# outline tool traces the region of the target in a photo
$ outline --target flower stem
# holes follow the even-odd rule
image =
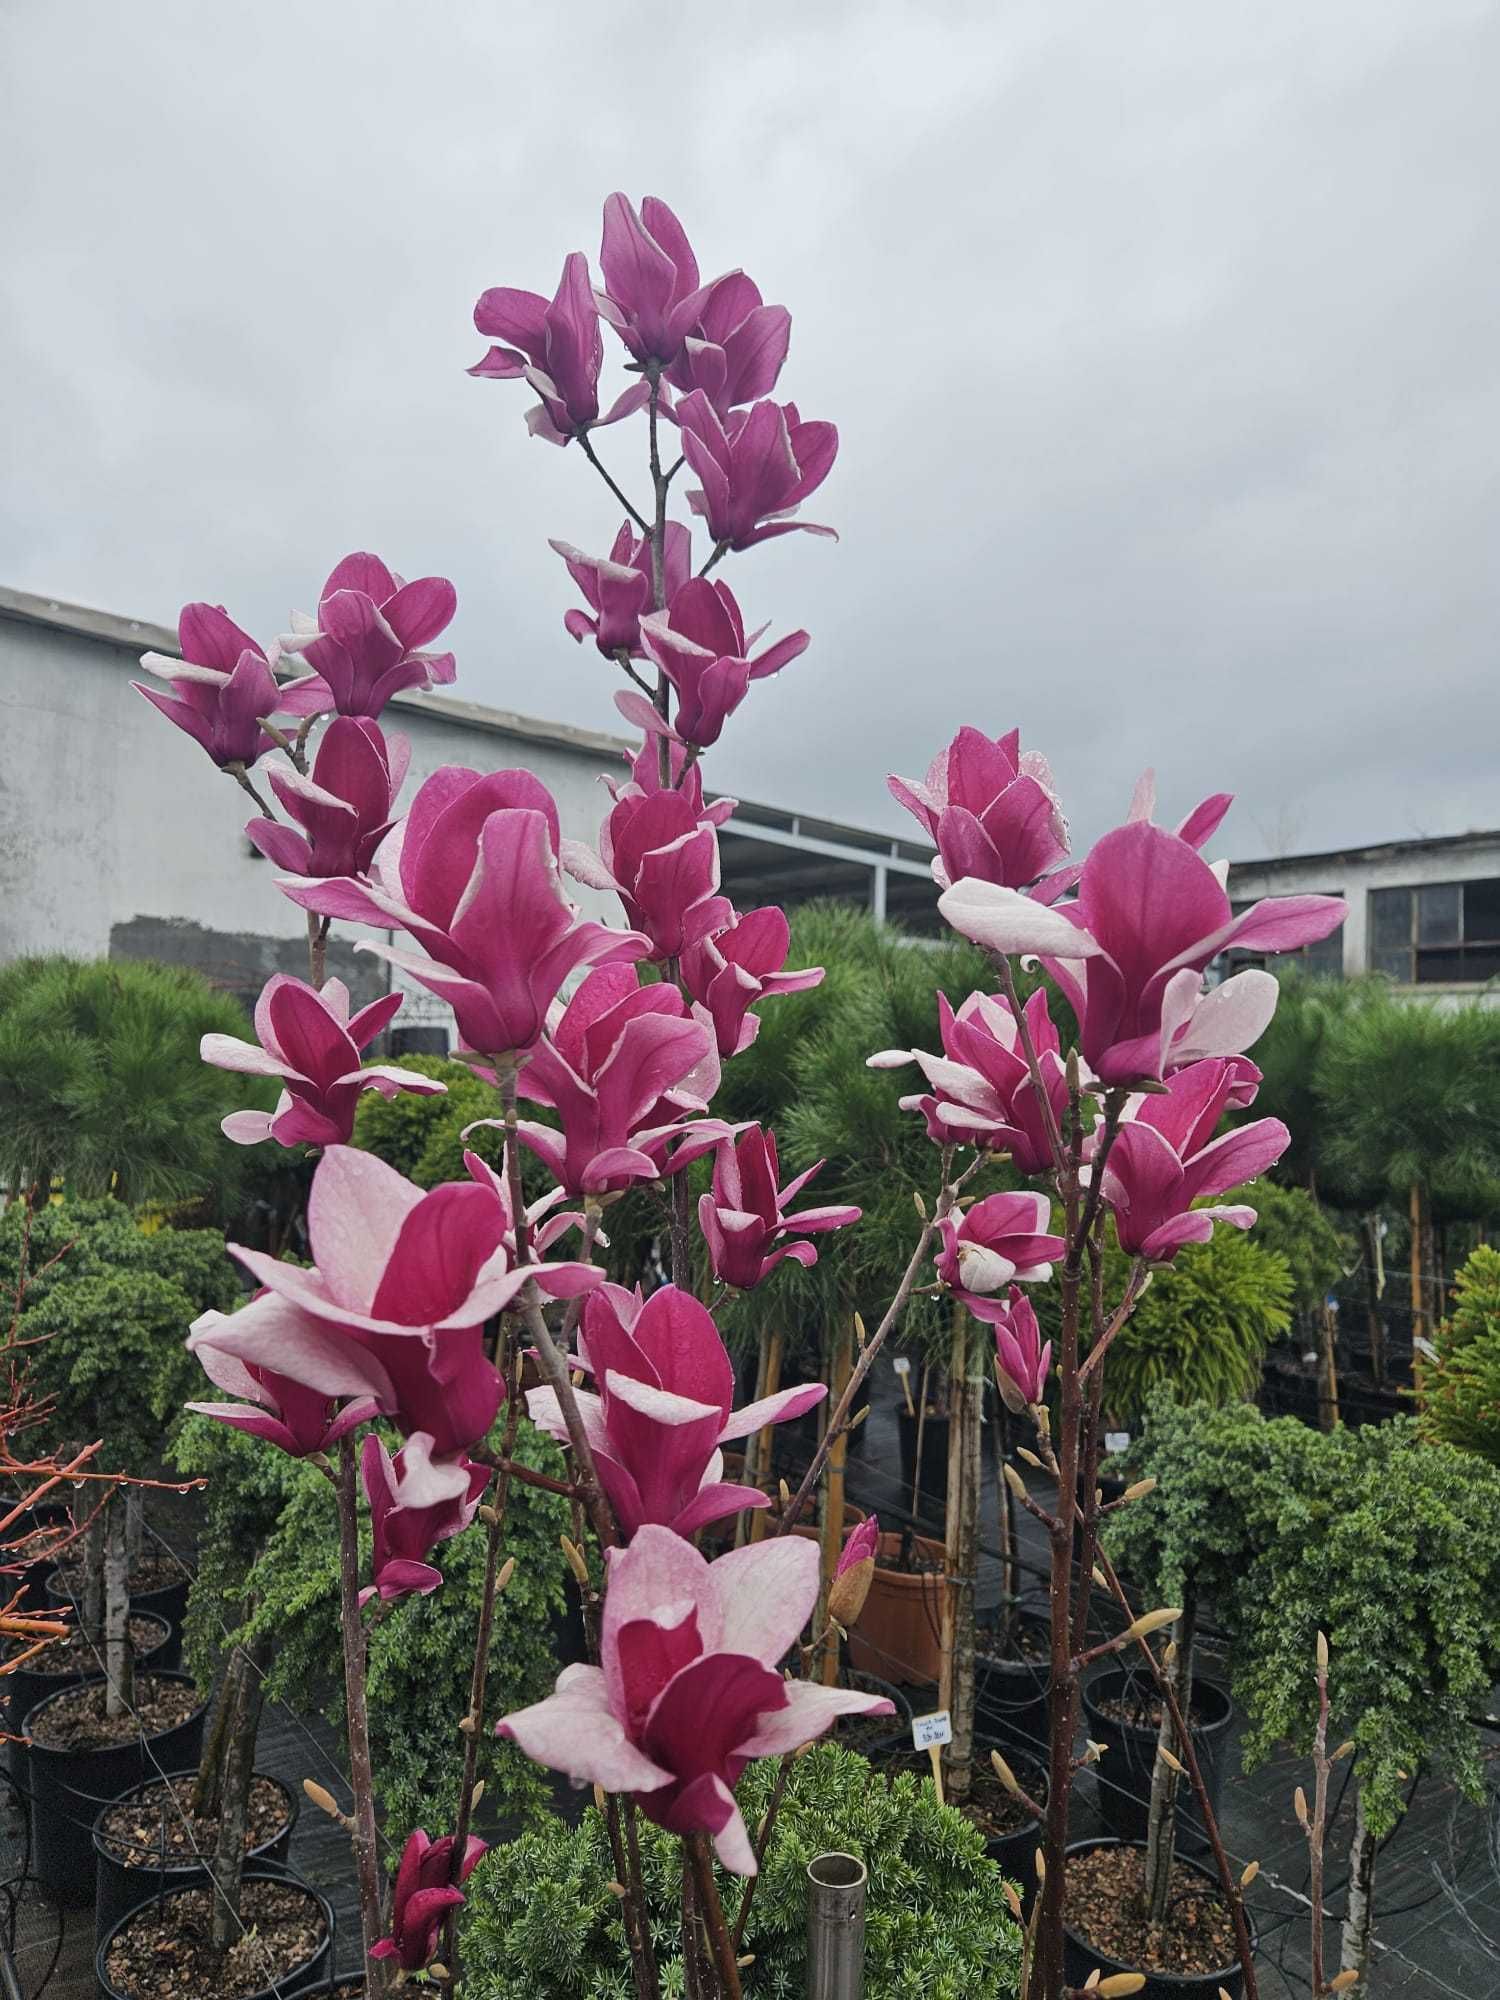
[[[585,457],[596,470],[618,502],[622,505],[630,518],[643,533],[649,532],[649,525],[646,519],[632,504],[594,451],[586,432],[580,431],[575,434]]]
[[[708,1932],[718,1976],[722,2000],[741,2000],[741,1988],[735,1947],[727,1926],[714,1874],[712,1858],[706,1835],[702,1831],[683,1836],[683,1843],[691,1862],[698,1909]]]

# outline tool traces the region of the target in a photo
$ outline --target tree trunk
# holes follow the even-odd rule
[[[264,1641],[252,1652],[236,1647],[228,1669],[235,1679],[234,1699],[226,1718],[219,1801],[220,1819],[212,1872],[217,1891],[213,1901],[212,1940],[215,1951],[224,1952],[241,1936],[240,1897],[248,1813],[258,1726],[263,1698],[263,1674],[270,1655]]]
[[[1364,1218],[1364,1229],[1366,1256],[1366,1298],[1372,1381],[1377,1388],[1384,1385],[1386,1370],[1385,1331],[1379,1305],[1384,1289],[1384,1274],[1378,1216],[1373,1214]]]
[[[106,1532],[109,1502],[93,1516],[84,1533],[82,1545],[82,1586],[78,1609],[79,1623],[89,1642],[97,1650],[101,1650],[104,1642],[104,1589]]]
[[[983,1378],[971,1372],[973,1341],[968,1310],[955,1304],[950,1371],[946,1549],[940,1706],[949,1710],[952,1736],[944,1757],[946,1797],[957,1805],[969,1797],[972,1779],[975,1696],[975,1602],[977,1583],[979,1501],[982,1461]]]
[[[1373,1915],[1373,1883],[1378,1845],[1366,1824],[1362,1794],[1356,1798],[1355,1829],[1350,1851],[1348,1897],[1341,1944],[1341,1969],[1357,1971],[1361,1988],[1367,1987]]]
[[[134,1566],[141,1553],[144,1535],[144,1502],[141,1488],[127,1487],[124,1494],[125,1506],[127,1551],[130,1562]]]
[[[223,1673],[205,1734],[188,1808],[191,1817],[215,1813],[219,1810],[225,1740],[232,1724],[237,1688],[232,1656]]]
[[[129,1565],[125,1509],[116,1501],[108,1508],[104,1565],[104,1649],[106,1680],[106,1714],[112,1717],[128,1713],[134,1701],[133,1650],[130,1642],[128,1581]]]
[[[1167,1704],[1163,1700],[1158,1741],[1158,1754],[1154,1764],[1150,1794],[1145,1874],[1146,1902],[1151,1923],[1164,1923],[1168,1908],[1176,1840],[1176,1807],[1180,1776],[1160,1753],[1164,1748],[1182,1762],[1186,1750],[1177,1736]],[[1186,1584],[1182,1614],[1172,1629],[1176,1652],[1171,1668],[1173,1687],[1181,1713],[1191,1729],[1191,1694],[1196,1621],[1195,1588]]]
[[[827,1477],[824,1484],[821,1541],[821,1577],[817,1631],[821,1635],[815,1672],[812,1677],[831,1687],[837,1682],[840,1650],[838,1634],[830,1628],[826,1612],[827,1597],[843,1545],[846,1470],[848,1435],[846,1430],[833,1441],[827,1461]],[[829,1367],[829,1398],[825,1407],[830,1417],[841,1401],[852,1371],[853,1322],[839,1317]]]
[[[1319,1332],[1318,1395],[1320,1429],[1332,1431],[1339,1423],[1339,1409],[1336,1352],[1336,1314],[1325,1299],[1314,1309]]]

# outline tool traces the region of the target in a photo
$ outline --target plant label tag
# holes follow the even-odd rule
[[[925,1750],[949,1744],[952,1739],[952,1728],[949,1710],[942,1710],[913,1718],[912,1733],[914,1747],[918,1750]]]
[[[1129,1447],[1132,1438],[1128,1431],[1111,1431],[1106,1433],[1105,1440],[1106,1453],[1111,1455],[1123,1454]]]
[[[893,1367],[898,1376],[905,1376],[910,1373],[911,1365],[910,1359],[905,1356],[896,1356],[893,1361]]]

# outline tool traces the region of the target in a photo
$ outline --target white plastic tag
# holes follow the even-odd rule
[[[900,1377],[910,1374],[911,1364],[910,1359],[905,1356],[896,1356],[893,1361],[894,1370]]]
[[[914,1747],[919,1750],[925,1750],[950,1743],[952,1739],[952,1729],[949,1711],[943,1710],[913,1718],[912,1733]]]
[[[1122,1454],[1128,1449],[1131,1441],[1131,1434],[1126,1431],[1111,1431],[1106,1433],[1105,1440],[1106,1454],[1111,1455]]]

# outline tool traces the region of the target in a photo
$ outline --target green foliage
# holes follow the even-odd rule
[[[1314,1085],[1320,1108],[1319,1160],[1335,1183],[1366,1207],[1387,1198],[1404,1208],[1414,1183],[1427,1189],[1439,1217],[1470,1218],[1500,1214],[1500,1015],[1476,1004],[1449,1011],[1389,998],[1353,1009],[1326,1038],[1319,1055]]]
[[[1439,1324],[1432,1339],[1437,1359],[1419,1366],[1420,1424],[1428,1437],[1479,1455],[1500,1466],[1500,1251],[1483,1244],[1474,1250],[1456,1277],[1453,1313]]]
[[[467,1148],[497,1167],[502,1157],[502,1134],[490,1127],[473,1133],[467,1141],[461,1136],[465,1127],[477,1120],[499,1116],[501,1106],[495,1087],[476,1075],[469,1065],[455,1060],[424,1056],[401,1057],[396,1066],[445,1083],[445,1096],[420,1096],[402,1091],[388,1101],[372,1090],[364,1093],[360,1100],[352,1144],[373,1153],[424,1189],[467,1176],[462,1153]]]
[[[1127,1461],[1130,1477],[1155,1476],[1161,1485],[1111,1527],[1108,1546],[1154,1596],[1195,1573],[1211,1591],[1217,1621],[1230,1635],[1234,1695],[1247,1711],[1246,1761],[1257,1762],[1285,1738],[1306,1753],[1316,1720],[1315,1645],[1319,1629],[1329,1637],[1332,1727],[1357,1745],[1357,1770],[1370,1826],[1382,1838],[1399,1816],[1405,1782],[1423,1763],[1441,1766],[1471,1797],[1483,1796],[1471,1715],[1484,1711],[1500,1662],[1500,1474],[1478,1458],[1427,1442],[1412,1419],[1322,1434],[1291,1419],[1264,1420],[1248,1409],[1176,1411],[1159,1399]]]
[[[1289,1128],[1292,1143],[1273,1171],[1280,1182],[1314,1189],[1340,1206],[1359,1206],[1359,1188],[1342,1185],[1322,1154],[1323,1106],[1317,1087],[1323,1053],[1347,1024],[1369,1007],[1388,1009],[1393,1005],[1386,982],[1378,977],[1350,980],[1308,974],[1293,963],[1277,971],[1281,994],[1273,1020],[1254,1048],[1254,1059],[1264,1074],[1255,1103],[1244,1115],[1246,1119],[1278,1116]]]
[[[34,1342],[32,1383],[37,1397],[47,1401],[46,1434],[61,1443],[105,1439],[100,1469],[147,1473],[158,1463],[168,1428],[201,1375],[184,1346],[185,1333],[195,1315],[193,1299],[178,1284],[147,1268],[97,1270],[53,1285],[43,1298],[23,1312],[20,1337]]]
[[[0,971],[0,1179],[18,1189],[60,1177],[68,1191],[85,1195],[112,1193],[129,1202],[179,1202],[226,1194],[239,1179],[242,1151],[221,1136],[219,1122],[229,1110],[272,1101],[263,1082],[214,1069],[201,1061],[197,1047],[204,1032],[246,1036],[249,1026],[239,1005],[190,970],[138,961],[40,957],[19,960]]]
[[[998,1869],[985,1858],[983,1837],[962,1815],[937,1803],[931,1786],[905,1774],[884,1782],[856,1755],[826,1743],[795,1764],[744,1942],[756,1961],[745,1977],[745,2000],[800,2000],[806,1994],[806,1865],[817,1854],[837,1849],[859,1855],[869,1870],[865,1980],[866,2000],[1003,2000],[1017,1991],[1020,1934],[1005,1908]],[[632,1990],[618,1903],[605,1886],[615,1873],[602,1816],[590,1806],[576,1829],[549,1818],[521,1840],[492,1850],[470,1881],[461,1937],[466,1977],[476,2000],[628,2000]],[[681,1851],[679,1841],[640,1819],[642,1859],[649,1914],[666,2000],[684,1992],[678,1945]],[[738,1791],[746,1823],[754,1827],[768,1804],[778,1760],[768,1758],[747,1771]],[[720,1875],[727,1915],[732,1923],[742,1887]]]
[[[1258,1212],[1251,1239],[1255,1246],[1279,1256],[1286,1266],[1290,1282],[1290,1303],[1297,1312],[1307,1312],[1320,1305],[1342,1276],[1353,1255],[1353,1244],[1334,1224],[1315,1198],[1303,1188],[1283,1185],[1266,1176],[1246,1188],[1218,1198],[1226,1202],[1245,1201]]]
[[[337,1521],[332,1487],[318,1469],[224,1426],[191,1419],[178,1441],[177,1462],[183,1471],[209,1475],[205,1534],[189,1606],[188,1657],[201,1682],[209,1680],[220,1652],[232,1639],[267,1639],[274,1650],[266,1692],[303,1710],[314,1704],[341,1728],[343,1713]],[[370,1636],[367,1680],[376,1789],[384,1816],[398,1835],[418,1824],[434,1829],[453,1822],[459,1771],[457,1720],[466,1711],[485,1556],[485,1530],[477,1525],[439,1546],[434,1559],[446,1578],[441,1590],[394,1604],[375,1625]],[[563,1499],[515,1482],[506,1514],[506,1547],[517,1567],[497,1605],[487,1701],[492,1716],[536,1700],[549,1691],[557,1670],[548,1623],[561,1610],[563,1567],[557,1539],[568,1527]],[[525,1818],[544,1800],[547,1783],[534,1764],[484,1732],[478,1769],[487,1782],[488,1809]],[[520,1462],[557,1472],[560,1458],[550,1443],[523,1424],[515,1453]]]

